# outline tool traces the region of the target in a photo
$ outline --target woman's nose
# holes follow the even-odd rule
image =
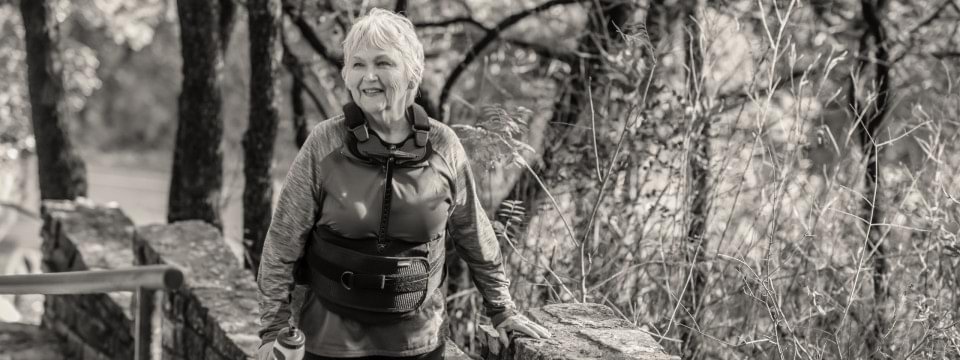
[[[375,81],[378,80],[378,77],[375,72],[371,71],[369,71],[365,74],[364,79],[365,80]]]

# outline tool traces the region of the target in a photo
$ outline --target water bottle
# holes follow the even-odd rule
[[[305,347],[304,349],[305,337],[303,332],[294,326],[290,326],[281,330],[278,335],[273,347],[273,355],[276,360],[303,360],[305,353]]]

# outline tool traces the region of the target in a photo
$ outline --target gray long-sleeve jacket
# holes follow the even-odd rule
[[[351,238],[376,237],[384,179],[373,176],[357,179],[358,169],[345,168],[352,166],[370,166],[350,160],[351,155],[345,146],[349,134],[342,115],[318,124],[312,131],[289,170],[264,245],[258,278],[261,319],[260,336],[264,344],[273,341],[278,331],[287,325],[292,311],[289,300],[294,286],[293,269],[303,250],[314,226],[325,225]],[[446,230],[458,252],[472,270],[473,279],[483,298],[486,311],[496,325],[516,311],[508,290],[509,282],[505,275],[498,243],[491,226],[476,196],[474,180],[465,152],[453,130],[431,118],[430,142],[435,152],[427,162],[427,168],[412,175],[438,177],[429,181],[394,176],[394,199],[388,236],[401,239],[406,236],[440,236]],[[307,338],[307,352],[330,357],[393,356],[411,356],[434,350],[440,343],[439,334],[446,302],[439,288],[424,303],[410,319],[391,324],[363,324],[328,311],[309,291],[300,313],[300,326]],[[429,225],[418,227],[417,208],[435,212],[438,205],[446,206],[448,216],[445,229],[429,229]],[[426,190],[423,183],[433,184]]]

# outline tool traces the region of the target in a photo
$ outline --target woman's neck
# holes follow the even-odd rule
[[[410,125],[404,115],[399,117],[400,118],[389,119],[382,117],[376,117],[365,114],[368,120],[368,127],[375,132],[383,141],[396,144],[404,141],[409,136],[412,131]]]

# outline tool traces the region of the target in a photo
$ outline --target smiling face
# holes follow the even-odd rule
[[[354,102],[365,112],[367,116],[380,121],[388,121],[402,119],[408,98],[413,94],[413,82],[406,73],[402,65],[399,51],[391,48],[381,49],[370,46],[364,46],[351,53],[345,64],[344,80]]]

